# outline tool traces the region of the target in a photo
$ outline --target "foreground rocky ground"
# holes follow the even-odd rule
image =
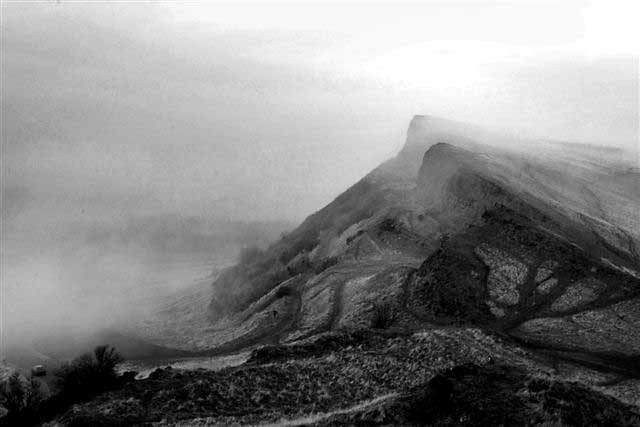
[[[628,391],[638,386],[625,384],[617,374],[596,371],[526,350],[508,341],[474,328],[439,328],[422,332],[365,330],[349,332],[331,332],[295,344],[260,347],[254,351],[246,364],[217,371],[158,369],[146,379],[135,381],[86,403],[75,406],[59,419],[61,423],[71,425],[156,424],[163,425],[286,424],[291,425],[374,424],[515,425],[536,425],[547,422],[562,425],[640,425],[640,399]]]

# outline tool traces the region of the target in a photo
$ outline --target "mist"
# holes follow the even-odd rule
[[[2,335],[35,338],[60,330],[89,332],[144,316],[158,300],[232,263],[239,249],[248,245],[266,246],[400,149],[413,114],[442,116],[529,137],[588,143],[626,149],[638,162],[638,56],[634,6],[605,9],[600,2],[529,3],[522,7],[498,2],[347,4],[116,3],[64,2],[2,3],[2,162]]]
[[[3,291],[3,341],[7,345],[37,342],[45,338],[87,337],[104,330],[121,329],[148,316],[169,296],[186,289],[199,279],[212,281],[218,271],[234,263],[240,250],[248,246],[265,247],[293,226],[284,222],[247,223],[167,214],[151,216],[132,216],[102,221],[90,218],[67,220],[57,219],[49,223],[14,217],[6,220],[3,235],[2,269]]]

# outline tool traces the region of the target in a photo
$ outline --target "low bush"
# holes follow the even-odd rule
[[[84,354],[54,372],[55,387],[54,394],[50,394],[47,386],[35,377],[27,378],[18,373],[14,374],[6,381],[0,385],[0,403],[8,412],[0,421],[0,425],[17,425],[22,426],[39,425],[46,421],[53,419],[63,413],[73,404],[85,401],[100,393],[117,387],[131,381],[135,378],[135,373],[129,372],[122,376],[118,376],[116,369],[117,364],[123,360],[119,353],[112,347],[104,345],[96,347],[93,352]]]
[[[118,376],[115,368],[123,359],[119,353],[112,347],[105,345],[94,348],[93,354],[87,353],[62,366],[59,370],[55,372],[56,382],[60,396],[66,400],[73,401],[77,401],[82,400],[114,387],[118,382]]]
[[[314,271],[315,274],[319,274],[326,270],[327,269],[337,264],[338,264],[339,260],[337,257],[329,257],[324,259],[319,263],[319,264],[315,266]]]
[[[393,218],[385,218],[379,225],[379,229],[383,231],[390,232],[398,232],[400,229],[400,224]]]
[[[314,268],[310,260],[307,252],[302,252],[295,257],[288,263],[286,267],[288,274],[292,277],[300,274],[304,274],[308,272]]]
[[[359,229],[354,235],[347,237],[346,242],[347,246],[348,245],[355,239],[365,233],[365,230]]]
[[[279,261],[284,265],[288,264],[292,259],[302,252],[310,252],[320,243],[317,232],[308,232],[297,236],[294,241],[293,239],[289,244],[280,254]]]
[[[30,424],[34,419],[39,407],[47,396],[40,381],[33,377],[28,379],[16,372],[15,372],[0,387],[0,403],[8,412],[2,421],[8,425],[16,424]]]

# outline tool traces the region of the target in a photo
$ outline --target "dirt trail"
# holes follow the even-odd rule
[[[307,416],[291,419],[287,419],[281,420],[276,423],[259,424],[259,426],[267,427],[284,426],[294,426],[316,424],[327,420],[331,417],[337,415],[342,415],[360,411],[373,407],[387,400],[398,396],[398,393],[390,393],[362,402],[347,408],[335,410],[324,413],[311,414]]]

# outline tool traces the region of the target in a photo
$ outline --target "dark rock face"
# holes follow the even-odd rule
[[[445,320],[449,322],[472,322],[480,324],[485,324],[493,319],[486,303],[487,297],[486,281],[490,270],[476,257],[470,256],[464,250],[451,243],[447,243],[427,259],[419,268],[411,281],[408,289],[407,308],[412,311],[415,315],[427,318]]]

